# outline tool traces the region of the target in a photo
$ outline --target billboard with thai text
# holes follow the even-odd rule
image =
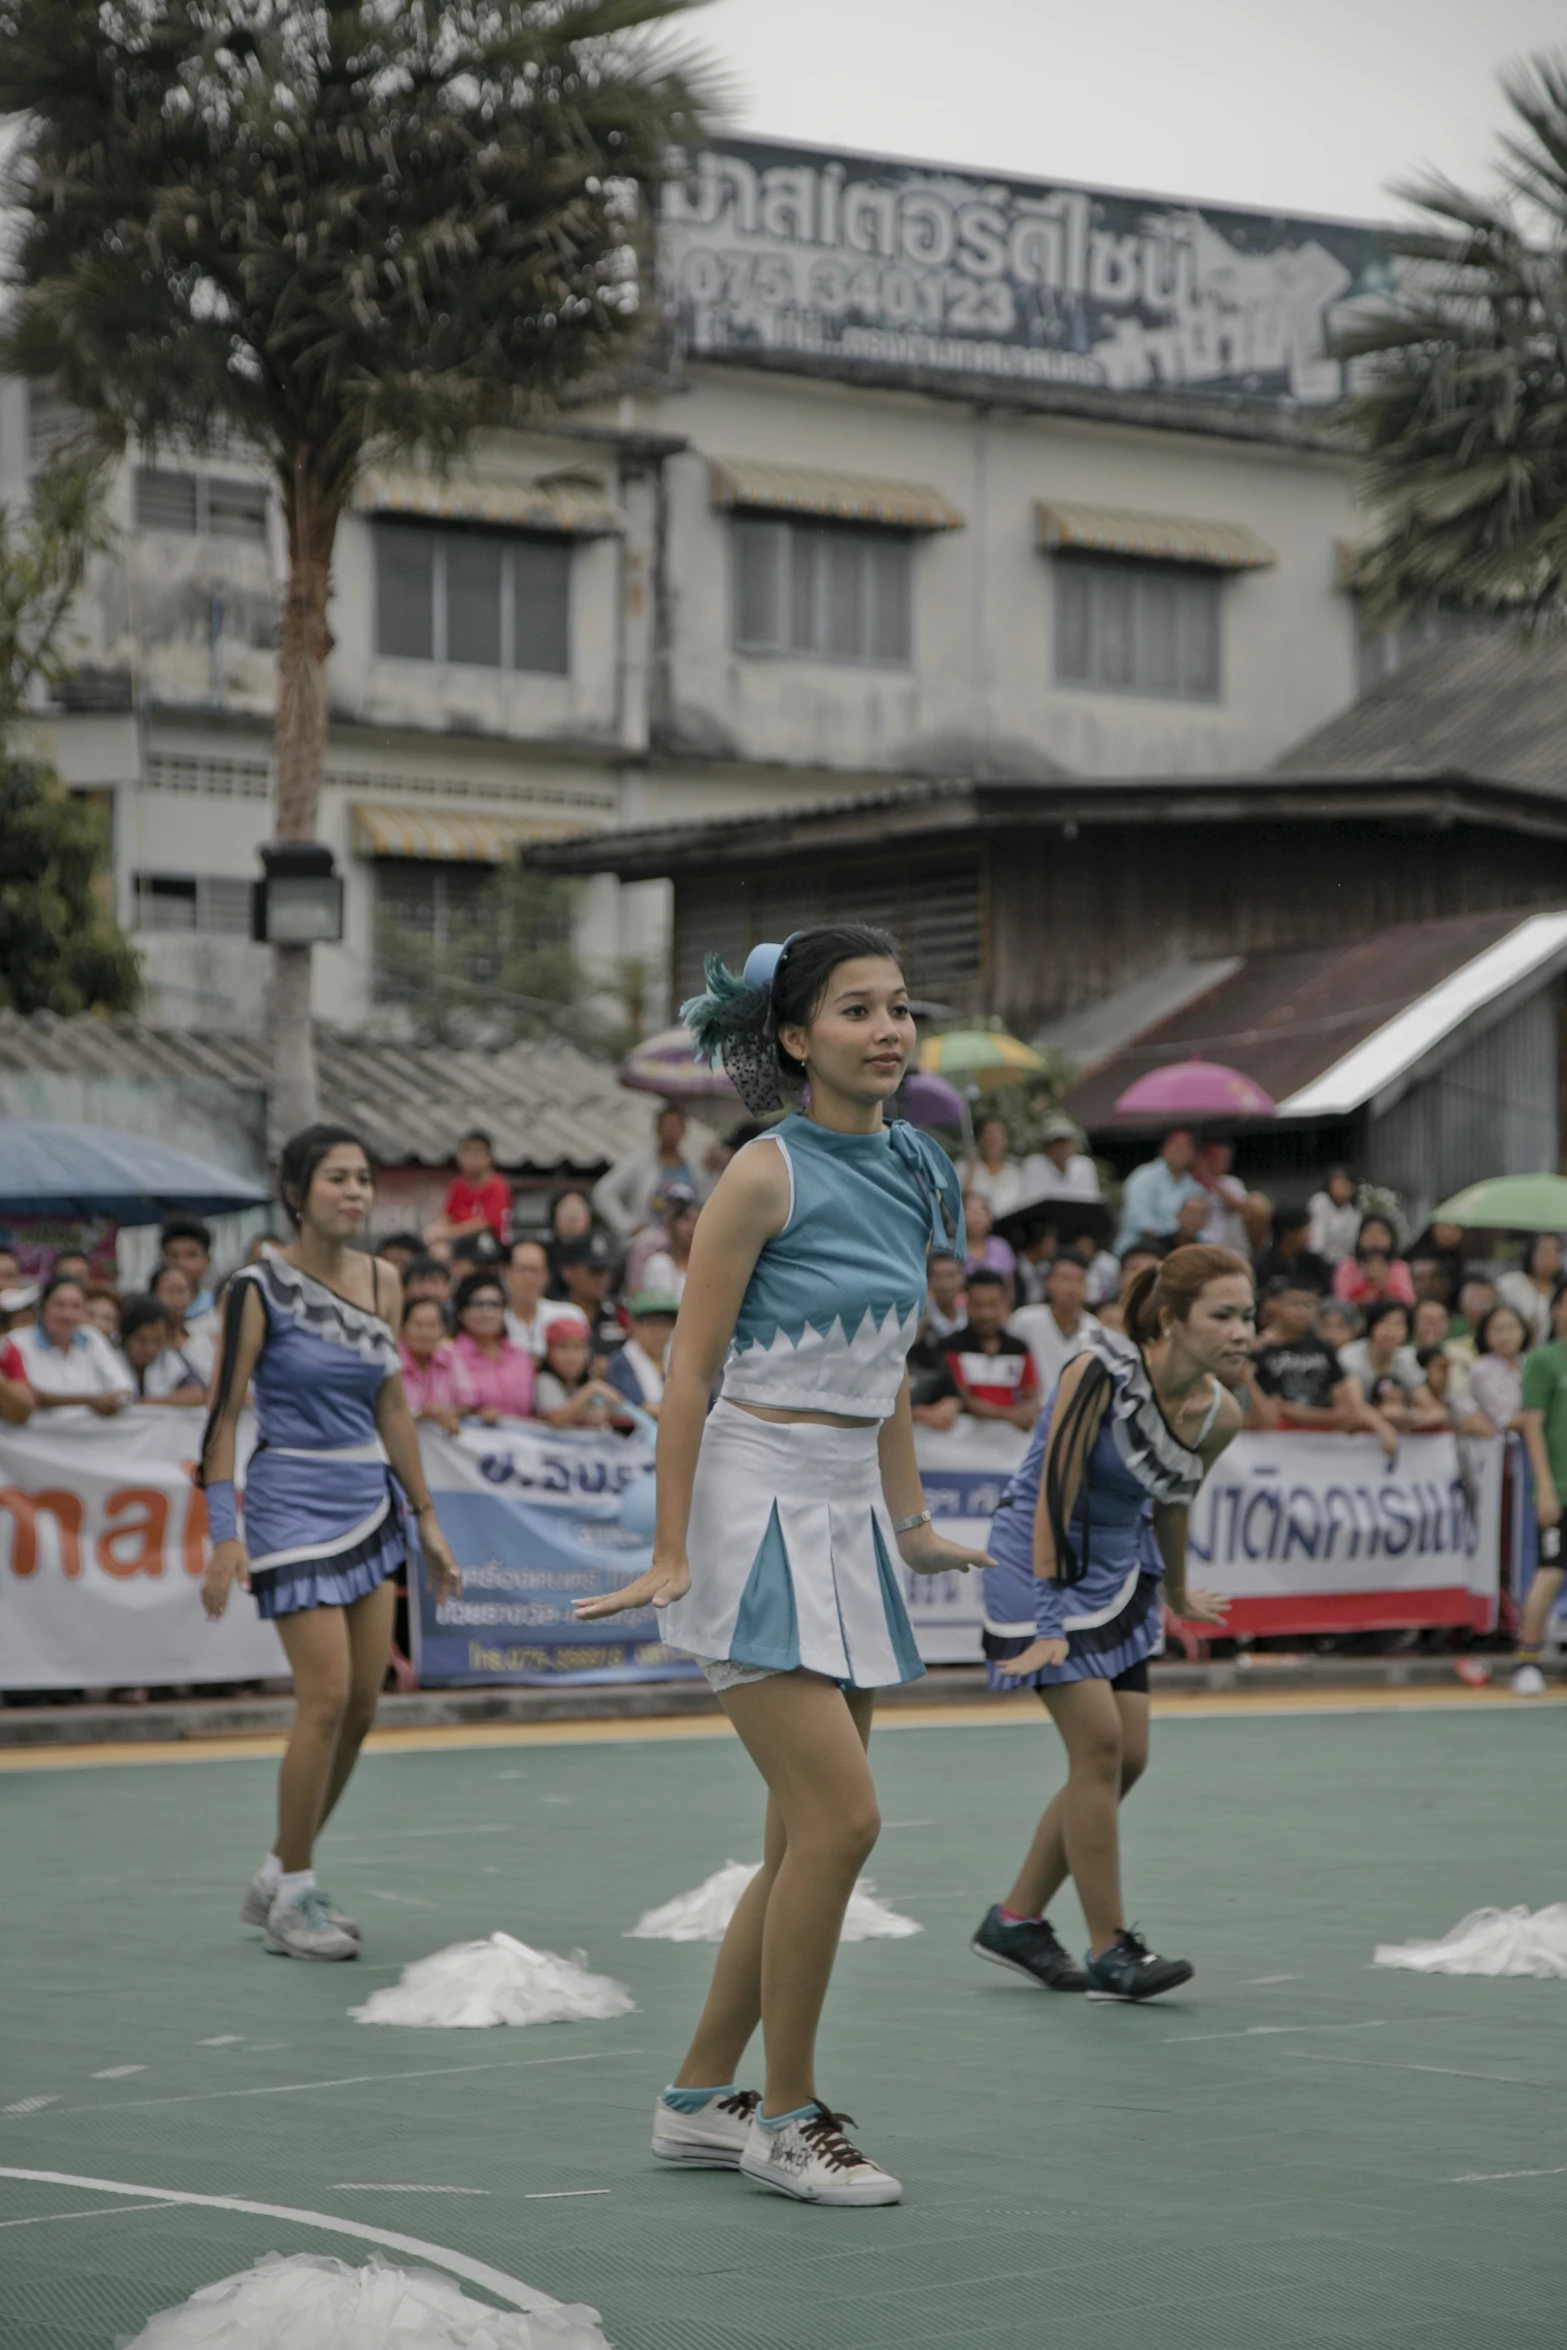
[[[1339,396],[1343,371],[1325,352],[1325,335],[1347,306],[1386,289],[1390,276],[1376,230],[1364,224],[1290,217],[733,138],[692,153],[686,174],[665,187],[660,241],[664,296],[690,354],[832,368],[859,367],[1114,392],[1199,394],[1262,402],[1326,403]]]

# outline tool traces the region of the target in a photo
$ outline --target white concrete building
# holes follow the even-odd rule
[[[345,941],[316,955],[317,1013],[352,1027],[384,994],[377,942],[481,925],[489,876],[528,841],[591,828],[776,811],[905,780],[1253,774],[1354,698],[1364,656],[1342,558],[1357,529],[1350,466],[1322,429],[1339,373],[1320,353],[1330,317],[1378,281],[1374,233],[796,150],[754,140],[711,149],[668,199],[663,263],[677,336],[667,371],[611,405],[572,414],[552,433],[494,439],[444,479],[403,464],[371,473],[337,544],[323,831],[347,879]],[[276,500],[255,461],[159,457],[116,484],[117,551],[96,565],[79,611],[81,668],[42,730],[69,783],[111,797],[118,911],[143,953],[154,1021],[262,1027],[267,956],[248,940],[248,888],[267,837],[274,628],[285,563]],[[579,937],[610,979],[626,960],[662,965],[667,886],[599,876],[584,884]],[[15,383],[0,390],[0,495],[15,498],[58,427],[47,402]]]

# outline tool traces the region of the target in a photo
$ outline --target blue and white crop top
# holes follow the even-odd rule
[[[871,1134],[845,1134],[795,1114],[747,1147],[777,1144],[791,1179],[791,1213],[782,1231],[763,1245],[745,1294],[724,1368],[720,1393],[729,1400],[885,1420],[895,1409],[908,1355],[925,1308],[930,1248],[965,1250],[961,1195],[954,1166],[936,1143],[902,1120]]]

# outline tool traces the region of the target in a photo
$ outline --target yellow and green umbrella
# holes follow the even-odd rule
[[[1000,1026],[975,1026],[953,1029],[927,1038],[920,1047],[919,1064],[925,1072],[943,1077],[963,1090],[985,1090],[1018,1083],[1047,1074],[1047,1065],[1034,1050]]]
[[[1433,1210],[1433,1221],[1447,1222],[1468,1228],[1489,1228],[1530,1232],[1567,1231],[1567,1178],[1553,1172],[1480,1179]]]

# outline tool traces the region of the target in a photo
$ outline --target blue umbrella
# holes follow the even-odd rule
[[[70,1122],[0,1118],[0,1215],[105,1218],[127,1225],[155,1222],[172,1213],[219,1214],[270,1203],[267,1185],[235,1174],[160,1141],[117,1128]]]

